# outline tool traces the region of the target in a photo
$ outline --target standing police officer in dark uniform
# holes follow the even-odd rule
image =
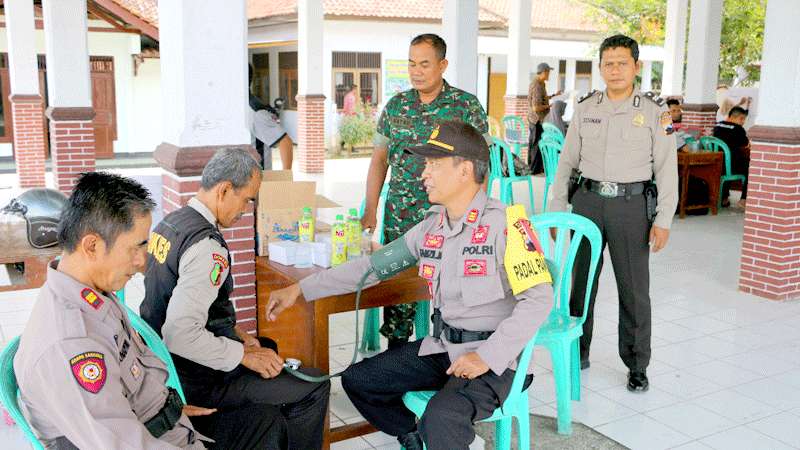
[[[617,35],[605,39],[600,48],[600,69],[607,86],[606,92],[593,91],[581,99],[576,107],[561,155],[553,192],[553,211],[567,210],[568,192],[577,189],[572,200],[573,212],[589,218],[601,229],[604,247],[608,244],[618,288],[619,302],[619,354],[630,371],[627,386],[630,391],[647,391],[649,383],[645,372],[650,359],[651,315],[649,288],[649,251],[658,252],[667,244],[670,226],[677,204],[677,158],[670,114],[663,101],[649,93],[642,94],[633,84],[641,66],[637,42],[627,36]],[[577,255],[571,301],[572,315],[582,315],[590,253],[588,242],[583,242]],[[580,344],[582,369],[588,367],[593,324],[593,309],[603,260],[601,255]]]
[[[218,409],[216,414],[196,418],[193,423],[198,430],[214,439],[219,449],[284,449],[311,450],[320,448],[329,395],[329,383],[306,383],[282,372],[284,360],[278,355],[275,342],[265,338],[260,340],[239,329],[230,297],[233,287],[229,249],[219,228],[234,225],[257,195],[261,180],[260,165],[245,149],[222,149],[204,167],[199,194],[184,207],[167,215],[151,234],[145,280],[146,297],[141,306],[141,316],[161,334],[173,357],[186,397],[196,404]],[[271,426],[268,440],[261,439],[258,429]]]

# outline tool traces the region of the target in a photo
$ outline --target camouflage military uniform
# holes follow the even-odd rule
[[[388,163],[392,167],[383,221],[385,243],[391,242],[404,234],[424,219],[424,214],[431,206],[421,180],[424,162],[411,154],[405,149],[422,144],[430,135],[436,122],[447,120],[460,120],[470,124],[482,133],[488,133],[488,125],[485,112],[475,96],[451,86],[445,81],[441,93],[429,104],[422,103],[416,90],[412,89],[398,94],[391,98],[384,109],[378,123],[375,141],[376,146],[388,148]],[[411,303],[384,308],[384,323],[380,333],[390,339],[407,340],[412,332],[415,305]]]

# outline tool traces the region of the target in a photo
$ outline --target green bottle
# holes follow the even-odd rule
[[[309,207],[304,207],[302,216],[298,223],[298,241],[302,243],[305,242],[313,242],[315,234],[314,218],[312,215],[312,209]]]
[[[361,256],[361,238],[362,230],[359,216],[357,211],[354,207],[349,210],[349,215],[347,225],[347,231],[348,243],[347,254],[348,260],[355,259]]]
[[[331,266],[333,267],[345,263],[347,260],[347,228],[342,214],[336,216],[336,220],[332,226],[331,231],[331,242],[332,246],[331,259]]]

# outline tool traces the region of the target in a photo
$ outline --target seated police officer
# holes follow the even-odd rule
[[[449,120],[436,127],[426,145],[410,150],[426,159],[422,180],[433,205],[424,219],[403,236],[413,256],[419,259],[419,275],[427,281],[434,306],[434,334],[421,341],[410,342],[352,366],[343,373],[342,384],[354,405],[367,420],[383,432],[395,436],[406,449],[422,449],[422,440],[429,450],[467,449],[475,436],[472,423],[487,418],[507,398],[517,368],[516,361],[524,347],[547,317],[552,305],[552,289],[549,282],[541,282],[513,296],[505,266],[507,233],[525,233],[533,237],[527,218],[518,222],[526,224],[525,229],[507,228],[505,204],[487,197],[482,187],[488,168],[489,150],[481,134],[471,125]],[[307,278],[292,286],[272,293],[267,310],[269,320],[294,303],[301,294],[308,300],[355,291],[358,282],[370,266],[370,258],[361,258]],[[438,389],[417,426],[415,416],[403,406],[402,397],[408,391]]]
[[[13,363],[19,385],[22,408],[35,433],[45,448],[68,449],[101,449],[204,448],[186,415],[213,414],[213,410],[182,405],[177,392],[165,385],[168,375],[166,366],[141,340],[113,292],[124,287],[132,275],[144,268],[147,239],[154,205],[147,190],[135,181],[111,174],[87,173],[80,178],[62,214],[58,230],[58,239],[63,251],[61,258],[48,266],[47,276],[20,341],[20,346]]]
[[[245,150],[233,148],[218,151],[203,170],[198,194],[184,207],[167,215],[153,231],[148,248],[148,266],[145,275],[145,299],[141,306],[142,317],[161,333],[171,353],[188,401],[200,405],[217,408],[219,413],[192,421],[198,430],[214,439],[218,449],[288,448],[302,450],[319,449],[322,444],[323,423],[328,409],[329,383],[306,383],[282,372],[284,360],[278,355],[276,343],[268,339],[259,340],[238,328],[230,296],[233,289],[230,252],[218,226],[229,227],[236,223],[257,195],[261,180],[260,164]],[[260,430],[271,427],[269,439],[263,440]]]

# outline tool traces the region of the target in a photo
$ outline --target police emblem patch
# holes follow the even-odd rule
[[[485,276],[487,273],[487,265],[486,260],[470,259],[464,261],[464,276]]]
[[[228,269],[228,260],[221,255],[213,252],[212,257],[214,261],[220,263],[224,269]]]
[[[222,279],[222,275],[224,271],[223,265],[219,262],[215,261],[212,267],[210,274],[210,280],[213,286],[219,286]]]
[[[641,127],[643,126],[645,122],[645,118],[643,114],[641,113],[637,113],[634,117],[632,122],[634,126]]]
[[[107,373],[103,354],[98,352],[87,352],[75,356],[69,360],[70,367],[74,377],[79,385],[85,390],[94,394],[98,393],[103,387],[106,381]]]
[[[92,307],[97,310],[102,306],[104,302],[92,289],[88,288],[84,288],[81,292],[81,297]]]
[[[469,211],[467,215],[466,222],[471,224],[476,222],[479,214],[479,212],[477,209],[473,209]]]
[[[475,230],[473,232],[471,240],[471,243],[477,244],[481,244],[486,242],[488,235],[489,229],[489,225],[481,225]]]
[[[423,278],[429,280],[433,278],[435,273],[435,267],[431,265],[425,264],[423,264],[421,272]]]
[[[438,249],[442,247],[443,242],[444,238],[443,235],[434,235],[426,234],[425,236],[424,247],[432,249]]]

